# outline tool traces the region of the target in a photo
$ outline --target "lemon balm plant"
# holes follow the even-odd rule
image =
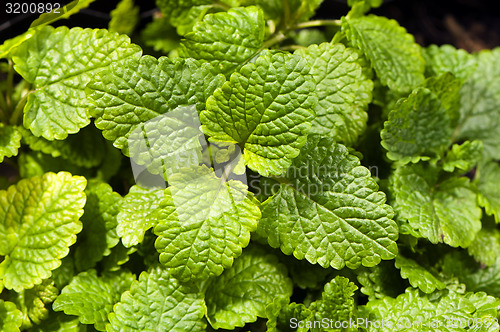
[[[2,81],[0,88],[0,161],[16,171],[17,179],[0,177],[0,331],[212,331],[217,329],[243,331],[445,331],[497,331],[500,300],[500,129],[500,49],[471,54],[446,45],[422,47],[396,21],[367,13],[382,2],[378,0],[349,0],[350,12],[330,20],[312,19],[322,0],[156,0],[160,14],[141,33],[136,45],[130,39],[139,15],[131,0],[122,0],[112,14],[109,29],[53,27],[49,24],[71,15],[93,2],[76,0],[56,13],[42,14],[25,33],[0,45]],[[145,55],[143,49],[153,48],[165,56]]]

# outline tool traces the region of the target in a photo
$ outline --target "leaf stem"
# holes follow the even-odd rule
[[[4,96],[2,92],[0,92],[0,122],[7,124],[8,117],[7,115],[8,109],[6,101]]]
[[[306,22],[304,22],[296,24],[294,28],[297,29],[307,28],[325,26],[336,26],[340,27],[341,25],[341,20],[336,19],[338,20],[314,20]]]
[[[292,52],[297,50],[299,49],[303,49],[307,48],[305,46],[297,45],[288,45],[281,47],[281,50],[288,51],[292,51]]]
[[[269,48],[274,45],[286,39],[286,35],[282,32],[281,31],[277,31],[273,36],[264,43],[261,49],[264,49]]]
[[[16,106],[16,107],[10,118],[9,122],[11,125],[15,125],[18,124],[18,121],[21,114],[23,113],[24,107],[26,104],[27,99],[30,94],[31,93],[26,93],[18,103]]]
[[[12,95],[13,85],[14,75],[13,64],[11,60],[10,59],[8,60],[9,66],[8,74],[7,78],[6,93],[6,98],[5,96],[7,108],[8,110],[12,109]]]
[[[232,8],[231,6],[227,4],[220,1],[214,0],[213,1],[213,6],[216,7],[220,8],[226,11]]]

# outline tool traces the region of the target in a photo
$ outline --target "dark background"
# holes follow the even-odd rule
[[[484,0],[388,0],[383,6],[373,11],[373,13],[395,19],[411,33],[421,45],[438,44],[450,44],[469,51],[473,51],[500,46],[500,10],[496,1]],[[88,8],[66,20],[59,21],[54,25],[66,25],[96,28],[106,28],[109,21],[109,13],[117,4],[119,0],[97,0]],[[25,31],[38,15],[20,14],[6,14],[6,3],[22,2],[20,1],[2,0],[0,4],[0,43]],[[348,8],[345,0],[325,0],[318,13],[317,18],[338,18],[347,13]],[[155,7],[155,0],[135,0],[141,8],[141,27],[151,20]],[[71,0],[55,0],[49,2],[54,3],[58,2],[62,5],[68,4]],[[46,3],[50,1],[26,1],[30,3]]]

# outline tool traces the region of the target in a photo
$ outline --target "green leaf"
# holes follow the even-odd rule
[[[0,163],[2,163],[5,157],[9,158],[18,154],[18,149],[20,148],[22,135],[16,127],[9,126],[5,126],[2,124],[0,124]]]
[[[477,57],[478,65],[475,71],[464,84],[461,90],[461,104],[459,125],[457,129],[456,140],[482,140],[484,145],[483,156],[487,159],[500,159],[500,132],[498,129],[500,126],[500,89],[497,88],[500,83],[500,47],[492,51],[482,51]]]
[[[107,273],[99,277],[96,271],[92,269],[78,274],[62,291],[55,301],[53,307],[55,311],[64,311],[65,314],[79,316],[80,323],[87,324],[93,324],[98,331],[106,331],[105,326],[108,322],[108,314],[113,310],[113,305],[119,301],[122,293],[129,289],[130,286],[135,279],[134,275],[124,269],[119,272],[113,273]]]
[[[447,112],[451,121],[452,128],[456,127],[458,123],[460,104],[460,92],[463,82],[452,74],[448,72],[438,76],[429,77],[425,82],[425,87],[429,89],[440,101],[442,106]]]
[[[243,7],[232,9],[227,12],[216,13],[205,16],[201,22],[194,26],[193,31],[185,35],[178,50],[180,56],[186,58],[193,58],[205,61],[210,63],[220,72],[228,76],[240,66],[246,63],[260,52],[263,46],[265,27],[263,12],[256,7]]]
[[[397,104],[395,109],[389,113],[389,119],[384,124],[384,128],[381,132],[381,136],[382,140],[381,145],[388,151],[387,156],[392,160],[396,160],[402,163],[417,162],[422,159],[426,160],[433,157],[437,157],[442,149],[447,145],[452,134],[450,123],[450,119],[446,110],[442,107],[438,98],[429,90],[425,88],[418,88],[412,92],[408,98],[400,100]]]
[[[256,321],[258,317],[266,317],[265,308],[272,302],[274,298],[281,295],[289,297],[292,293],[292,282],[288,279],[286,268],[279,263],[276,256],[268,253],[263,247],[252,246],[244,250],[239,258],[235,260],[234,265],[226,270],[210,283],[205,294],[205,299],[207,306],[207,318],[213,328],[233,329],[237,327],[241,327],[248,323]]]
[[[90,84],[90,97],[95,101],[91,113],[96,119],[95,123],[97,128],[101,129],[105,138],[114,142],[114,146],[121,149],[128,156],[128,137],[137,128],[144,123],[181,106],[195,105],[198,112],[205,108],[205,101],[224,80],[223,75],[217,75],[213,68],[208,64],[204,64],[192,59],[173,59],[162,57],[158,60],[150,56],[144,56],[138,60],[132,59],[116,66],[112,66],[108,71],[102,73],[98,80]]]
[[[117,234],[122,238],[122,242],[125,247],[129,248],[142,242],[143,241],[145,232],[156,224],[154,213],[164,196],[164,190],[160,189],[152,190],[135,185],[130,188],[129,193],[124,197],[117,216],[118,227],[117,225]]]
[[[392,220],[393,214],[392,208],[385,204],[386,198],[385,194],[378,191],[378,185],[371,177],[368,169],[360,165],[359,159],[349,153],[346,147],[334,143],[332,139],[310,136],[306,144],[287,172],[288,181],[283,181],[278,193],[264,204],[261,221],[259,223],[258,234],[267,238],[270,245],[275,248],[279,247],[287,255],[293,254],[298,260],[306,258],[309,262],[340,269],[345,266],[354,269],[360,266],[373,266],[378,264],[381,259],[393,259],[397,253],[396,241],[398,236],[396,223]]]
[[[109,25],[109,31],[124,34],[131,35],[139,21],[140,17],[140,9],[138,6],[134,6],[134,0],[121,0],[118,4],[115,9],[110,12],[111,18]]]
[[[487,227],[483,226],[483,227],[476,235],[475,239],[467,249],[468,249],[469,254],[473,256],[475,260],[487,266],[492,266],[500,255],[500,231],[495,228],[491,227]]]
[[[110,323],[106,331],[157,331],[160,325],[163,330],[183,332],[204,330],[206,324],[202,321],[206,308],[203,297],[198,284],[193,283],[183,284],[176,279],[171,277],[168,272],[157,265],[149,270],[151,271],[141,273],[139,280],[134,282],[129,290],[122,295],[120,302],[114,306],[114,311],[109,316]]]
[[[105,141],[99,131],[93,126],[87,126],[76,134],[70,135],[64,140],[48,140],[42,137],[37,137],[32,134],[31,131],[23,127],[18,127],[23,136],[22,142],[28,145],[32,151],[40,151],[46,154],[50,154],[53,158],[61,157],[78,166],[89,168],[96,166],[102,163],[105,155],[105,149],[100,147],[105,146]]]
[[[481,227],[481,211],[476,202],[476,194],[472,191],[469,180],[463,177],[459,178],[451,178],[442,182],[437,182],[437,171],[431,167],[426,168],[420,165],[408,165],[397,168],[391,179],[391,188],[394,198],[394,206],[400,222],[408,222],[410,227],[422,237],[429,239],[433,243],[443,242],[454,247],[468,247]]]
[[[48,172],[55,172],[66,171],[76,175],[82,175],[87,177],[91,177],[91,173],[89,169],[75,165],[69,160],[61,158],[63,157],[53,158],[52,156],[39,152],[30,151],[30,152],[21,153],[18,158],[19,170],[21,177],[26,178],[37,176],[41,176]]]
[[[303,303],[289,303],[289,298],[285,296],[280,296],[275,298],[273,302],[266,307],[266,315],[268,319],[266,324],[268,332],[296,331],[292,329],[297,327],[296,332],[308,332],[310,328],[304,327],[299,327],[297,322],[304,322],[303,325],[314,320],[314,315]],[[295,322],[298,326],[293,326]]]
[[[367,295],[370,301],[386,297],[395,297],[403,292],[409,284],[402,280],[392,261],[384,261],[379,264],[371,268],[362,268],[357,270],[357,280],[362,286],[360,289],[361,293]]]
[[[86,325],[80,324],[78,317],[74,316],[68,316],[63,313],[51,311],[48,319],[44,320],[42,325],[35,326],[27,331],[30,332],[86,332],[89,330]]]
[[[311,74],[314,79],[319,102],[315,109],[316,113],[310,133],[333,137],[336,141],[351,145],[356,142],[359,135],[365,131],[368,115],[366,111],[368,104],[371,100],[371,92],[374,84],[363,75],[361,67],[357,62],[358,56],[356,51],[346,48],[340,44],[334,45],[327,43],[319,45],[313,45],[304,50],[296,51],[301,56],[308,60],[311,67]]]
[[[23,320],[23,316],[22,312],[17,309],[15,304],[11,302],[5,301],[0,298],[0,330],[5,331],[14,332],[19,331]]]
[[[168,17],[153,17],[153,21],[146,25],[146,26],[141,32],[141,39],[146,46],[152,47],[155,51],[160,52],[167,53],[175,49],[177,49],[180,43],[180,38],[175,31],[175,28],[170,25]]]
[[[474,71],[477,65],[476,61],[473,55],[464,50],[456,48],[450,45],[445,45],[439,46],[435,45],[431,45],[423,49],[423,54],[426,64],[426,72],[427,76],[438,76],[448,72],[450,72],[459,79],[464,80],[471,75]]]
[[[237,143],[244,148],[244,160],[248,167],[264,176],[277,175],[283,173],[297,155],[306,141],[306,135],[310,128],[317,100],[314,91],[314,85],[309,75],[310,67],[305,59],[297,55],[290,55],[283,53],[273,53],[269,52],[255,59],[255,63],[248,63],[231,76],[230,80],[217,90],[207,101],[207,109],[201,112],[200,117],[204,134],[211,136],[211,140]]]
[[[497,223],[500,223],[500,165],[495,162],[488,162],[490,163],[481,164],[478,169],[478,175],[474,181],[478,190],[478,202],[480,206],[485,208],[486,214],[494,216]]]
[[[429,294],[435,291],[436,289],[441,290],[445,288],[446,284],[427,269],[423,267],[413,260],[399,255],[396,258],[395,264],[396,268],[400,269],[401,277],[408,280],[413,287],[418,288],[425,293]]]
[[[355,308],[353,294],[358,288],[354,283],[349,281],[349,279],[341,276],[337,276],[326,284],[322,294],[321,299],[314,302],[308,307],[313,313],[314,311],[315,320],[322,321],[325,317],[334,322],[338,321],[343,322],[352,320]],[[330,331],[335,330],[332,328],[330,329],[315,329],[318,331]]]
[[[405,293],[398,296],[396,299],[388,297],[380,300],[371,301],[367,304],[367,308],[371,314],[370,320],[385,321],[382,327],[373,325],[368,327],[367,331],[412,331],[420,330],[441,332],[444,331],[464,331],[465,329],[460,327],[460,322],[469,323],[475,316],[476,311],[481,312],[486,304],[494,308],[488,318],[495,318],[499,307],[499,301],[484,294],[468,294],[463,296],[451,291],[437,299],[434,300],[429,297],[421,295],[417,289],[407,289]],[[485,331],[496,331],[494,329]],[[457,326],[453,327],[454,322]]]
[[[223,269],[232,266],[234,258],[241,255],[242,249],[248,245],[250,238],[250,232],[256,229],[258,220],[261,216],[258,203],[243,183],[233,180],[227,182],[216,177],[213,171],[205,167],[184,170],[172,176],[171,181],[172,185],[165,191],[165,199],[161,202],[156,215],[158,222],[153,232],[159,237],[154,244],[160,255],[160,262],[170,269],[173,275],[182,281],[194,279],[204,279],[222,274]]]
[[[394,20],[390,20],[386,18],[372,15],[349,19],[342,18],[342,29],[351,44],[362,51],[373,67],[381,82],[392,90],[403,93],[408,91],[424,82],[424,61],[421,54],[421,50],[419,45],[415,43],[413,36],[409,34]]]
[[[85,211],[81,219],[83,226],[83,230],[78,236],[77,246],[75,250],[75,264],[78,270],[82,271],[94,267],[96,263],[102,259],[102,257],[107,256],[111,253],[110,249],[117,245],[119,241],[116,229],[117,225],[117,216],[119,211],[122,198],[118,193],[114,192],[110,185],[96,180],[90,180],[85,191],[87,197],[87,201],[84,209]]]
[[[467,141],[462,144],[454,144],[448,152],[446,156],[443,160],[442,169],[448,172],[452,172],[456,169],[467,172],[473,168],[481,160],[483,148],[483,145],[481,141]]]
[[[33,286],[33,288],[25,290],[19,293],[10,292],[10,300],[17,304],[18,308],[21,308],[23,315],[23,329],[30,327],[34,324],[39,325],[44,324],[49,315],[49,311],[46,306],[54,301],[60,291],[54,286],[54,281],[50,279],[45,279],[42,284]]]
[[[16,185],[11,186],[5,191],[0,191],[0,256],[4,256],[4,260],[0,264],[0,276],[6,288],[19,292],[24,289],[28,289],[48,278],[53,270],[61,264],[60,259],[66,256],[69,251],[68,247],[76,241],[76,234],[82,230],[82,223],[78,220],[82,215],[86,198],[84,192],[86,184],[85,178],[78,176],[73,176],[65,171],[57,174],[48,173],[43,176],[20,180]]]
[[[42,136],[48,140],[65,139],[69,134],[78,132],[82,128],[89,124],[90,118],[88,107],[89,102],[84,91],[86,86],[98,72],[105,70],[113,63],[119,63],[127,58],[140,56],[141,50],[137,45],[130,44],[130,38],[102,29],[92,30],[88,29],[60,27],[56,29],[48,26],[40,30],[31,38],[15,49],[12,55],[16,70],[24,79],[32,84],[34,90],[30,93],[24,111],[24,126],[30,129],[35,136]]]

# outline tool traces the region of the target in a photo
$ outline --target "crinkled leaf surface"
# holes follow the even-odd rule
[[[123,245],[128,248],[141,243],[144,237],[145,232],[156,224],[156,220],[153,215],[153,213],[160,203],[164,195],[164,190],[160,189],[148,189],[135,185],[130,188],[129,192],[124,198],[120,207],[117,219],[118,223],[117,230],[118,235],[122,238]]]
[[[468,171],[472,169],[480,161],[482,156],[483,146],[482,142],[476,140],[474,141],[467,141],[462,144],[454,144],[448,152],[446,156],[443,160],[442,166],[443,170],[448,172],[452,172],[456,169],[463,171]]]
[[[172,274],[182,281],[193,279],[206,279],[211,276],[221,275],[223,269],[232,266],[234,258],[241,255],[242,249],[248,245],[250,238],[250,232],[255,230],[261,214],[257,201],[242,182],[231,180],[226,182],[222,179],[217,178],[212,170],[204,167],[185,170],[172,176],[172,180],[176,185],[168,188],[165,192],[165,199],[161,202],[157,214],[158,224],[154,227],[154,232],[158,237],[155,243],[155,247],[160,253],[160,262],[172,270]]]
[[[105,326],[108,321],[108,314],[113,310],[113,305],[119,301],[122,293],[129,289],[130,286],[135,279],[134,275],[124,269],[119,272],[108,272],[101,276],[97,276],[97,272],[92,269],[78,274],[62,291],[53,304],[54,311],[63,311],[68,315],[74,315],[78,316],[81,323],[86,324],[93,324],[98,331],[105,331]]]
[[[473,55],[462,49],[457,49],[450,45],[445,45],[439,46],[435,45],[431,45],[423,49],[423,54],[426,64],[426,72],[428,76],[439,75],[449,72],[453,73],[457,77],[464,80],[474,71],[477,65]]]
[[[204,17],[203,21],[194,26],[193,31],[185,35],[180,45],[178,52],[181,57],[189,58],[193,58],[209,62],[220,72],[228,75],[238,67],[250,60],[262,49],[265,31],[264,26],[265,25],[263,13],[256,6],[235,8],[225,12],[210,14]]]
[[[0,276],[6,288],[18,291],[30,288],[48,278],[53,270],[61,264],[60,259],[66,256],[69,251],[68,247],[76,241],[76,234],[81,231],[82,225],[78,218],[82,216],[86,198],[84,191],[86,184],[85,178],[78,176],[73,176],[66,172],[55,173],[47,173],[42,176],[22,180],[4,191],[0,191],[0,256],[4,256],[4,260],[0,264]]]
[[[75,265],[80,271],[92,268],[102,257],[110,254],[110,249],[117,245],[120,240],[116,232],[117,222],[117,217],[122,199],[118,193],[114,192],[110,185],[96,180],[90,180],[86,189],[87,201],[84,209],[85,211],[81,219],[83,226],[83,230],[78,236],[77,246],[75,252]]]
[[[424,157],[435,157],[440,151],[440,149],[448,143],[452,133],[450,125],[450,119],[447,112],[441,105],[440,101],[430,90],[423,88],[418,88],[412,92],[408,98],[402,100],[396,105],[396,109],[389,113],[389,119],[384,124],[384,128],[381,132],[381,136],[382,140],[381,145],[388,150],[387,156],[392,160],[397,160],[403,163],[413,162],[417,162]]]
[[[15,332],[19,331],[23,320],[23,315],[21,311],[19,311],[14,303],[6,301],[0,299],[0,330],[3,331]]]
[[[18,150],[21,145],[21,141],[22,135],[16,127],[9,126],[5,126],[0,123],[0,163],[3,162],[5,157],[9,158],[18,154]]]
[[[65,140],[48,140],[42,137],[35,137],[28,128],[20,127],[19,129],[23,136],[22,141],[35,151],[40,151],[46,154],[50,154],[54,158],[60,157],[71,162],[78,166],[90,168],[98,165],[102,163],[106,150],[104,146],[106,141],[102,137],[101,133],[93,126],[87,126],[76,134],[69,135]]]
[[[386,297],[395,297],[403,292],[406,288],[409,285],[401,279],[399,271],[395,267],[393,261],[384,261],[379,264],[370,268],[362,268],[357,270],[357,279],[361,286],[360,291],[369,297],[369,301]]]
[[[400,255],[396,256],[395,266],[400,269],[401,277],[408,280],[413,287],[418,288],[425,293],[429,294],[435,291],[436,289],[441,290],[445,288],[446,284],[427,269],[418,264],[417,262],[412,259],[406,258]]]
[[[478,197],[478,201],[481,206],[485,208],[486,213],[490,215],[494,215],[497,223],[500,222],[500,165],[495,162],[490,162],[479,166],[478,171],[478,176],[475,182],[479,193]]]
[[[368,169],[360,165],[358,158],[349,154],[347,148],[342,145],[334,143],[332,139],[310,136],[306,144],[287,172],[289,180],[284,182],[273,198],[266,202],[263,208],[263,217],[259,223],[258,234],[265,236],[272,247],[280,247],[285,254],[292,254],[299,259],[306,259],[312,263],[318,263],[324,267],[331,266],[339,270],[345,266],[354,269],[361,265],[373,266],[379,263],[381,259],[393,259],[397,253],[396,241],[398,236],[396,223],[392,220],[393,214],[392,208],[385,204],[386,198],[385,194],[378,191],[378,185],[371,177]]]
[[[47,25],[17,48],[12,55],[16,70],[27,81],[33,84],[34,89],[29,96],[24,111],[24,125],[32,131],[35,136],[42,136],[48,140],[59,139],[65,139],[69,134],[77,132],[90,123],[89,102],[85,92],[85,88],[98,72],[106,69],[113,63],[121,62],[127,58],[140,56],[141,50],[138,46],[132,44],[127,36],[111,33],[103,29],[88,29],[60,27],[55,29]]]
[[[438,332],[449,331],[464,331],[459,324],[456,328],[450,323],[454,320],[466,320],[475,318],[475,311],[482,311],[486,301],[493,309],[493,316],[489,313],[490,318],[495,318],[499,305],[499,301],[483,293],[477,294],[468,294],[464,296],[451,291],[437,299],[432,299],[427,296],[422,296],[417,289],[407,289],[405,293],[400,295],[396,298],[387,297],[376,301],[371,301],[367,304],[367,308],[371,314],[370,318],[374,320],[384,321],[386,323],[382,327],[373,325],[368,331],[416,331],[422,328],[426,331]],[[405,328],[405,323],[412,327],[412,322],[423,325],[413,328]],[[491,329],[487,329],[484,331],[495,331],[496,325]],[[402,328],[398,327],[398,321],[404,327]]]
[[[304,50],[298,50],[298,54],[309,61],[311,68],[311,73],[316,83],[316,92],[319,103],[315,109],[316,113],[310,133],[330,136],[348,145],[355,143],[359,135],[365,131],[368,116],[366,111],[367,105],[371,100],[371,92],[374,84],[363,75],[361,67],[357,62],[358,56],[356,50],[345,48],[342,44],[333,45],[329,43],[324,43],[320,45],[313,45]]]
[[[483,227],[476,235],[475,239],[468,248],[468,253],[474,257],[476,261],[487,266],[492,266],[500,255],[500,231],[493,227],[484,227],[487,225],[483,225]]]
[[[419,45],[415,43],[413,36],[409,34],[394,20],[390,20],[386,18],[373,15],[363,16],[363,17],[348,19],[342,18],[342,29],[353,46],[361,50],[366,57],[370,62],[382,83],[391,89],[400,92],[407,92],[422,83],[424,79],[424,61],[421,54],[421,50]]]
[[[42,284],[36,285],[30,289],[26,289],[19,293],[11,293],[12,298],[10,300],[17,304],[18,308],[21,308],[23,315],[23,324],[22,328],[24,329],[33,325],[45,324],[45,320],[48,318],[50,305],[55,299],[59,293],[59,291],[54,285],[54,281],[50,279],[45,279]]]
[[[275,298],[273,302],[266,307],[266,315],[268,319],[266,325],[268,332],[276,332],[289,331],[291,328],[290,323],[292,318],[298,321],[310,321],[314,320],[314,315],[303,303],[289,303],[290,299],[286,296],[280,296]],[[303,326],[297,328],[296,332],[308,332],[309,328]]]
[[[466,139],[483,141],[484,147],[483,154],[486,159],[500,159],[500,124],[500,89],[497,88],[500,84],[500,48],[490,51],[483,51],[478,56],[478,65],[474,72],[464,84],[461,90],[461,105],[457,139],[465,140]]]
[[[207,100],[207,109],[201,112],[200,118],[204,132],[214,140],[238,143],[244,148],[244,159],[248,167],[264,176],[271,174],[280,175],[290,164],[292,159],[296,157],[306,140],[306,135],[310,129],[317,101],[314,91],[314,84],[309,73],[311,69],[306,60],[300,56],[269,52],[255,59],[255,63],[248,63],[231,76],[230,80],[221,87]]]
[[[148,272],[142,272],[138,280],[133,283],[130,290],[123,294],[119,303],[114,306],[113,312],[109,316],[110,323],[106,331],[157,331],[160,325],[164,331],[192,332],[204,330],[206,324],[202,320],[206,310],[204,299],[198,284],[193,283],[183,284],[171,276],[168,271],[159,266],[155,266]]]
[[[211,65],[201,63],[192,59],[171,59],[163,56],[158,60],[150,56],[144,56],[138,60],[133,59],[112,67],[101,75],[99,79],[89,85],[91,92],[90,96],[94,101],[94,107],[91,114],[96,118],[96,126],[102,130],[105,138],[114,142],[115,147],[120,148],[128,156],[128,137],[139,125],[173,110],[181,106],[195,105],[198,112],[205,108],[205,101],[224,80],[223,75],[217,75]],[[151,153],[162,154],[155,150]]]
[[[391,182],[391,186],[394,198],[394,206],[400,222],[408,222],[411,228],[423,237],[427,238],[433,243],[443,242],[454,247],[466,247],[470,245],[476,234],[481,228],[481,211],[476,202],[476,194],[472,191],[468,178],[453,178],[437,183],[437,173],[435,169],[425,168],[419,165],[407,165],[398,168],[393,175]]]
[[[231,329],[243,326],[247,323],[256,321],[258,317],[265,317],[265,308],[278,296],[292,296],[292,282],[287,276],[286,268],[278,262],[277,256],[268,253],[264,248],[253,246],[244,250],[243,254],[235,260],[234,265],[226,270],[210,283],[205,294],[205,299],[207,306],[207,318],[214,329],[220,328]]]

